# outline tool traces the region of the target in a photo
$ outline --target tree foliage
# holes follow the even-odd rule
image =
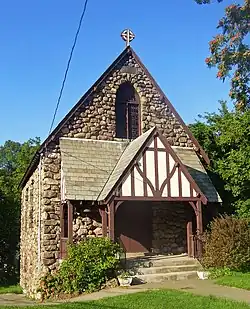
[[[217,113],[207,113],[198,121],[194,124],[190,126],[192,131],[210,157],[212,163],[210,167],[210,172],[217,175],[220,193],[221,193],[228,210],[231,205],[232,210],[242,217],[250,217],[250,131],[250,111],[248,110],[244,113],[239,112],[238,110],[230,111],[225,102],[221,102],[221,107]],[[224,194],[222,189],[225,189]]]
[[[0,283],[16,279],[18,266],[17,255],[19,239],[20,217],[20,193],[18,189],[18,186],[23,175],[34,153],[40,144],[40,140],[38,138],[34,139],[31,139],[22,144],[17,142],[10,141],[6,141],[4,145],[0,147]]]
[[[210,55],[205,61],[209,68],[213,67],[217,67],[217,78],[223,81],[228,78],[231,80],[231,87],[229,95],[235,104],[238,110],[242,111],[250,107],[250,48],[248,43],[247,45],[247,39],[249,43],[250,17],[250,0],[245,0],[243,5],[233,4],[226,8],[224,17],[220,19],[217,27],[221,32],[213,38],[209,43]],[[211,3],[211,0],[194,0],[200,4]],[[218,2],[222,2],[222,0],[218,0]]]

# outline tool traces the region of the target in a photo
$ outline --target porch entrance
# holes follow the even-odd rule
[[[116,240],[120,242],[128,253],[143,252],[150,252],[152,247],[152,206],[148,203],[142,202],[128,201],[122,203],[118,208],[115,214],[115,236]]]

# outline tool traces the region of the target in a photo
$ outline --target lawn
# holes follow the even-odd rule
[[[22,290],[20,286],[18,285],[10,285],[6,286],[0,286],[0,294],[5,294],[9,293],[18,294],[22,294]]]
[[[78,303],[65,303],[57,305],[43,305],[42,309],[83,309],[132,309],[134,308],[139,309],[178,309],[182,308],[195,309],[250,309],[250,305],[230,301],[213,297],[196,296],[190,293],[177,291],[161,290],[154,290],[150,291],[133,294],[124,295],[110,298],[106,298],[101,300]],[[32,309],[41,309],[41,306],[32,306]],[[21,307],[19,308],[26,309],[31,307]],[[6,309],[6,307],[0,307],[0,309]],[[11,307],[15,309],[19,307]]]
[[[230,286],[231,287],[235,287],[243,289],[250,290],[250,273],[233,272],[231,275],[219,277],[215,282],[220,285]]]

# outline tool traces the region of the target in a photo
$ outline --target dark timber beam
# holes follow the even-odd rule
[[[116,240],[115,239],[115,219],[114,221],[115,217],[115,203],[113,200],[109,205],[109,236],[112,241]]]
[[[102,231],[103,237],[107,237],[107,217],[106,206],[104,206],[101,211],[102,221]]]
[[[68,240],[71,244],[73,241],[73,206],[71,202],[69,201],[67,201],[68,209]]]
[[[201,257],[202,255],[202,243],[200,239],[201,234],[202,236],[203,230],[202,213],[202,205],[201,201],[197,201],[196,206],[196,212],[197,230],[197,238],[198,236],[197,243],[197,251],[198,257]]]
[[[187,243],[188,255],[189,257],[193,257],[194,253],[193,252],[193,239],[192,224],[192,220],[190,217],[189,220],[187,223]]]

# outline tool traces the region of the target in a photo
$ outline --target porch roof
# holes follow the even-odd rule
[[[62,174],[65,190],[64,195],[65,199],[74,200],[97,200],[101,191],[108,179],[118,160],[129,142],[102,141],[86,139],[68,138],[60,138],[60,147],[62,159]]]
[[[156,129],[152,128],[130,143],[122,141],[103,141],[86,139],[68,138],[60,138],[60,146],[62,157],[62,176],[64,183],[64,195],[65,199],[74,200],[93,200],[101,201],[105,200],[136,156],[154,133]],[[192,148],[182,147],[171,147],[182,163],[186,168],[200,190],[206,197],[209,202],[221,202],[221,199],[210,179],[198,156]]]

